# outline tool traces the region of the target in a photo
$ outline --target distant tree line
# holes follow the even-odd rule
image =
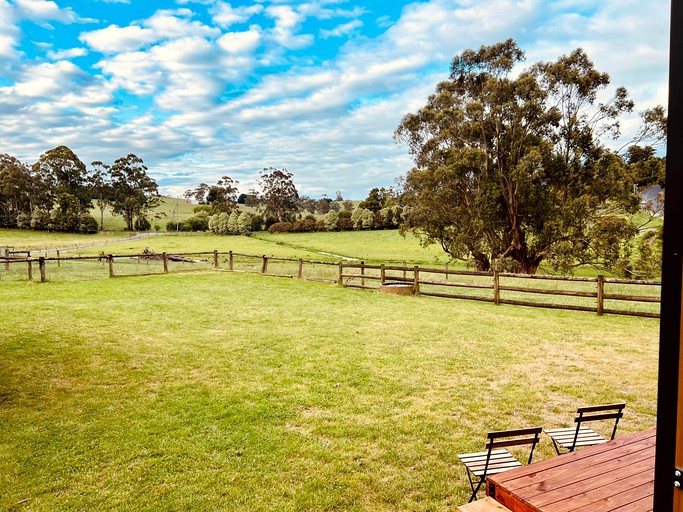
[[[150,230],[150,213],[159,203],[156,181],[147,175],[147,169],[142,159],[133,154],[116,159],[111,166],[98,161],[92,163],[89,170],[72,150],[65,146],[58,146],[42,154],[34,164],[29,165],[8,154],[0,154],[0,227],[70,232],[95,233],[98,229],[98,221],[89,213],[95,201],[100,210],[99,229],[104,229],[104,212],[107,208],[124,219],[128,230]]]
[[[166,230],[209,231],[218,234],[247,234],[251,232],[266,230],[272,233],[293,232],[333,231],[372,229],[398,229],[404,220],[405,210],[401,203],[401,195],[392,188],[373,188],[366,199],[362,201],[354,209],[354,203],[343,198],[341,191],[336,191],[335,200],[324,195],[318,200],[304,195],[300,196],[293,181],[293,174],[287,170],[270,167],[262,170],[258,183],[259,188],[238,195],[237,182],[228,176],[224,176],[214,185],[200,183],[196,188],[185,191],[184,197],[199,203],[194,209],[194,216],[180,223],[169,222]],[[251,208],[250,212],[240,209],[241,205]]]

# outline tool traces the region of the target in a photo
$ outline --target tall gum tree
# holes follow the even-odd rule
[[[524,59],[524,54],[512,39],[493,45],[465,51],[453,59],[450,80],[439,83],[423,108],[404,117],[395,132],[395,139],[406,144],[416,164],[406,177],[404,201],[411,209],[404,228],[414,230],[424,245],[438,243],[454,258],[473,258],[477,269],[488,270],[496,263],[499,268],[534,274],[543,260],[565,262],[595,257],[591,240],[602,219],[609,217],[624,223],[623,213],[634,211],[638,204],[624,161],[601,144],[600,137],[619,135],[619,117],[634,108],[625,89],[619,87],[610,99],[603,103],[597,99],[610,83],[609,76],[596,70],[584,51],[579,49],[550,63],[538,63],[516,76],[512,76],[512,69]]]
[[[299,208],[299,195],[293,180],[293,174],[286,169],[280,169],[269,167],[263,169],[260,175],[258,182],[262,189],[261,208],[264,216],[273,218],[278,222],[292,221]]]
[[[147,168],[141,158],[133,154],[129,154],[125,157],[122,157],[116,160],[109,170],[111,178],[111,185],[113,194],[112,207],[114,213],[122,216],[126,224],[126,229],[132,232],[135,228],[135,223],[142,225],[153,208],[159,205],[158,188],[154,179],[147,175]]]
[[[79,200],[79,211],[83,213],[92,208],[91,193],[89,186],[86,166],[71,149],[65,146],[59,146],[43,153],[32,167],[33,174],[40,177],[52,192],[54,202],[59,194],[70,194]]]

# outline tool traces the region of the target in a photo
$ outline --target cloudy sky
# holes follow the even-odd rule
[[[406,149],[391,138],[403,114],[419,109],[437,82],[446,78],[452,57],[464,50],[514,37],[527,54],[527,64],[554,59],[580,46],[585,49],[600,70],[610,73],[613,84],[627,86],[639,110],[667,102],[669,2],[662,0],[305,0],[90,0],[0,0],[0,151],[32,164],[47,149],[66,144],[87,164],[97,159],[108,163],[131,152],[141,156],[164,193],[176,196],[202,182],[211,183],[226,174],[239,181],[243,192],[253,186],[262,167],[289,168],[301,193],[316,197],[341,191],[346,198],[364,198],[371,187],[388,186],[412,167]],[[625,124],[626,133],[635,126],[636,118]]]

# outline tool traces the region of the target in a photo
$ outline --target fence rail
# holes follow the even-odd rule
[[[390,283],[408,285],[415,294],[444,298],[473,300],[502,304],[593,312],[599,315],[612,314],[659,318],[661,282],[607,278],[603,276],[589,277],[528,275],[493,272],[484,272],[388,265],[372,265],[363,263],[321,261],[218,251],[206,252],[121,255],[103,254],[92,256],[65,256],[32,258],[28,252],[6,251],[5,255],[0,257],[0,279],[37,279],[36,264],[41,282],[48,281],[48,269],[59,278],[84,279],[96,277],[111,278],[161,274],[175,272],[212,270],[234,272],[250,272],[273,276],[334,283],[344,287],[377,290]]]

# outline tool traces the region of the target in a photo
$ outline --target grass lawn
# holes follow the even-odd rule
[[[437,245],[433,245],[426,248],[421,247],[417,238],[410,234],[404,237],[400,235],[399,230],[379,230],[377,231],[358,231],[303,233],[290,233],[272,234],[264,232],[254,234],[258,239],[272,243],[304,249],[321,253],[332,253],[336,255],[366,261],[367,263],[378,262],[400,264],[404,261],[410,264],[418,264],[443,267],[451,258]],[[461,263],[457,263],[461,267],[465,266]]]
[[[466,473],[455,454],[482,449],[485,431],[534,425],[569,426],[576,406],[624,400],[629,403],[618,434],[641,430],[655,424],[658,322],[654,320],[490,305],[473,302],[390,296],[321,284],[245,274],[207,272],[67,283],[0,282],[0,433],[0,510],[241,510],[446,511],[468,500]],[[544,438],[537,459],[553,456],[551,442]]]

